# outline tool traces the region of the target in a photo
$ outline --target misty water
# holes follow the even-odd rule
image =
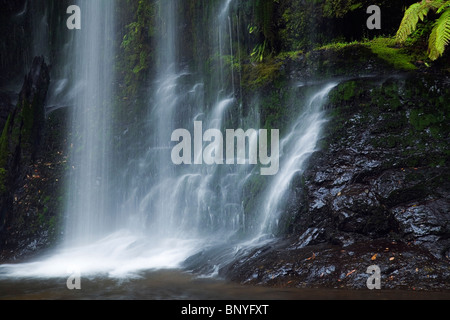
[[[238,128],[259,130],[261,126],[258,107],[244,114],[236,96],[236,85],[239,73],[222,60],[224,55],[232,58],[240,52],[234,46],[236,23],[233,19],[232,0],[222,0],[212,14],[216,18],[211,29],[210,52],[219,52],[217,77],[213,83],[205,83],[206,76],[182,63],[180,26],[184,23],[176,13],[179,0],[165,0],[159,4],[160,24],[156,54],[158,63],[155,77],[149,84],[146,119],[141,119],[139,136],[132,137],[134,144],[123,146],[122,159],[111,158],[116,154],[111,149],[114,133],[111,110],[113,102],[114,64],[114,43],[110,36],[115,28],[115,0],[77,0],[76,4],[83,8],[83,28],[73,34],[61,56],[60,78],[53,81],[49,98],[52,105],[71,106],[71,173],[68,183],[69,198],[65,210],[64,238],[54,250],[29,262],[0,266],[0,298],[5,299],[221,299],[398,298],[415,296],[399,292],[348,292],[336,290],[277,289],[243,286],[226,282],[218,274],[218,270],[252,249],[274,240],[292,180],[301,173],[310,155],[315,151],[328,117],[322,108],[329,93],[338,83],[321,83],[312,87],[305,99],[297,102],[298,111],[280,137],[280,161],[277,176],[260,178],[260,166],[251,165],[247,158],[246,165],[175,165],[171,160],[171,152],[175,144],[170,138],[174,130],[182,128],[194,133],[194,121],[201,121],[204,129],[224,130],[231,124]],[[246,184],[256,177],[264,180],[264,185],[250,213],[244,211],[243,198]],[[67,290],[67,280],[74,272],[81,277],[81,290]],[[205,250],[215,250],[214,260],[193,257]],[[45,50],[45,31],[36,40],[36,51]],[[193,151],[193,161],[199,161],[209,143],[204,143],[201,149]],[[203,270],[200,274],[191,272],[185,265],[186,260]],[[36,22],[36,28],[43,28],[46,10]],[[441,297],[432,294],[427,297]]]
[[[325,118],[322,108],[328,93],[335,85],[325,83],[313,90],[307,99],[298,102],[299,115],[293,119],[285,136],[280,137],[280,160],[276,159],[276,176],[264,178],[265,190],[259,193],[252,215],[244,213],[243,202],[244,187],[248,181],[259,176],[264,169],[249,163],[249,153],[234,152],[234,164],[208,165],[202,161],[209,143],[200,140],[201,146],[194,147],[192,158],[197,165],[175,165],[170,159],[174,142],[170,138],[175,129],[182,128],[195,133],[195,123],[202,123],[201,135],[209,129],[227,130],[226,124],[234,124],[234,129],[253,130],[257,133],[261,126],[257,106],[244,116],[236,96],[235,79],[237,72],[224,61],[224,56],[234,56],[238,48],[233,48],[236,25],[232,18],[231,0],[224,1],[210,14],[215,17],[211,32],[210,50],[221,53],[215,62],[219,74],[212,83],[205,84],[206,77],[201,73],[192,71],[183,64],[180,50],[182,35],[179,31],[178,0],[163,1],[159,6],[160,23],[157,47],[157,65],[155,78],[148,86],[147,118],[140,123],[140,139],[122,151],[126,156],[125,161],[116,160],[111,149],[113,136],[112,115],[114,72],[114,43],[111,37],[115,27],[115,1],[105,0],[91,1],[79,0],[77,4],[83,9],[82,30],[73,32],[59,58],[62,63],[48,95],[52,105],[71,106],[70,165],[72,169],[68,183],[68,196],[63,240],[50,255],[30,263],[1,266],[0,276],[7,278],[51,278],[65,277],[70,270],[78,270],[85,277],[100,275],[123,279],[148,270],[180,268],[185,260],[203,250],[218,250],[215,261],[195,261],[196,265],[208,265],[203,268],[206,277],[216,276],[220,267],[232,261],[240,254],[273,240],[290,182],[297,173],[301,172],[303,163],[315,150]],[[34,49],[47,55],[45,44],[45,28],[41,28]],[[41,8],[39,17],[35,18],[37,27],[45,25],[48,10]],[[256,133],[248,139],[248,146],[263,138]],[[205,95],[213,97],[210,102],[205,101]],[[247,221],[246,216],[253,216],[252,221]],[[266,150],[267,155],[276,150]]]
[[[260,128],[258,110],[242,116],[235,94],[234,80],[235,72],[223,61],[225,55],[233,56],[233,26],[230,0],[224,1],[216,9],[210,49],[221,53],[217,61],[219,74],[216,80],[206,86],[204,74],[193,72],[180,63],[180,42],[183,35],[179,33],[178,0],[163,1],[159,6],[161,22],[156,53],[158,62],[155,79],[150,83],[146,118],[141,125],[141,140],[124,150],[128,158],[121,163],[112,158],[111,141],[113,134],[111,109],[114,77],[114,44],[110,36],[114,29],[115,1],[87,1],[79,0],[78,5],[83,8],[83,29],[74,33],[60,60],[72,67],[71,77],[56,82],[56,93],[49,93],[52,98],[61,90],[57,87],[67,85],[64,104],[71,106],[72,131],[70,160],[73,171],[69,177],[64,240],[51,257],[34,264],[3,268],[15,276],[61,276],[71,268],[77,268],[85,275],[104,273],[112,277],[154,268],[172,268],[180,266],[187,258],[211,246],[218,248],[228,247],[212,265],[211,275],[223,264],[231,261],[239,251],[263,244],[271,239],[276,230],[279,213],[283,208],[283,197],[293,176],[302,170],[302,164],[314,150],[325,120],[321,108],[332,85],[323,84],[305,101],[299,101],[299,116],[292,122],[290,132],[280,141],[281,153],[280,164],[276,161],[276,174],[281,163],[281,174],[265,179],[266,191],[254,196],[260,198],[253,221],[246,221],[242,200],[245,183],[265,170],[249,163],[249,153],[234,152],[234,164],[208,165],[203,162],[209,144],[205,134],[212,129],[226,131],[225,123],[230,123],[230,115],[238,120],[235,125],[258,132]],[[200,144],[194,145],[192,158],[194,165],[175,165],[171,160],[171,151],[175,144],[170,137],[178,127],[201,135]],[[263,138],[256,134],[250,137],[248,146]],[[211,106],[204,99],[206,94],[213,97]],[[202,129],[197,130],[195,123],[202,123]],[[266,149],[266,155],[275,151]]]

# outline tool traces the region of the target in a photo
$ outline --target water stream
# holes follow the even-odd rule
[[[232,68],[219,58],[219,74],[214,84],[205,85],[206,76],[182,64],[179,27],[183,22],[177,14],[180,0],[164,0],[159,5],[160,24],[157,47],[158,63],[156,78],[149,84],[148,115],[135,151],[128,154],[129,161],[122,167],[114,167],[112,144],[112,115],[114,71],[113,64],[115,54],[113,41],[109,35],[113,34],[115,17],[115,0],[78,0],[77,4],[84,9],[83,27],[72,39],[71,49],[63,50],[65,63],[74,67],[72,78],[58,81],[51,97],[56,101],[63,87],[72,86],[64,104],[72,105],[71,175],[67,189],[70,195],[66,210],[65,240],[53,253],[28,263],[0,266],[0,277],[10,282],[20,278],[50,279],[65,278],[70,270],[77,270],[85,277],[98,277],[94,282],[107,282],[111,279],[130,279],[155,277],[149,270],[182,269],[186,260],[207,248],[214,248],[216,261],[196,260],[196,264],[208,264],[204,275],[215,276],[220,266],[228,263],[247,250],[273,240],[279,217],[284,207],[285,195],[294,176],[301,173],[305,162],[314,151],[326,118],[322,108],[328,93],[336,84],[324,84],[303,101],[298,101],[299,111],[281,141],[280,170],[276,176],[267,179],[258,205],[251,214],[258,218],[249,222],[243,204],[243,194],[247,181],[259,173],[259,167],[248,162],[244,165],[209,165],[202,162],[203,152],[210,142],[201,141],[202,148],[194,148],[192,156],[193,165],[176,165],[171,160],[171,151],[175,144],[170,138],[175,129],[184,128],[190,132],[196,132],[195,123],[202,122],[201,134],[208,129],[226,130],[233,117],[244,130],[261,127],[258,110],[242,115],[236,97],[236,84],[238,78]],[[214,20],[216,36],[212,37],[211,50],[236,59],[233,43],[236,36],[233,23],[232,0],[225,0],[217,7]],[[112,183],[117,172],[121,173],[121,183]],[[186,279],[180,273],[176,272],[176,277]],[[205,96],[216,98],[206,102]],[[45,292],[42,297],[52,297]]]

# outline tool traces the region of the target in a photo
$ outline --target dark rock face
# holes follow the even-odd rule
[[[7,121],[8,117],[10,113],[13,109],[14,107],[12,103],[11,102],[11,98],[9,94],[8,93],[0,92],[0,127],[2,131]]]
[[[449,143],[448,120],[443,114],[448,114],[448,85],[445,80],[425,79],[419,75],[403,79],[390,79],[378,81],[379,85],[369,80],[357,80],[342,84],[331,96],[329,106],[340,114],[331,121],[328,133],[329,148],[316,158],[317,162],[306,173],[306,191],[309,196],[309,211],[312,215],[324,210],[333,218],[332,229],[338,232],[328,235],[336,241],[346,233],[355,233],[364,237],[375,238],[391,235],[405,240],[432,243],[431,252],[438,257],[448,244],[450,213],[447,209],[450,201],[447,169],[449,162],[447,147]],[[413,92],[420,92],[420,96],[414,96]],[[342,90],[352,91],[346,95]]]
[[[256,284],[296,286],[317,286],[366,288],[366,268],[372,265],[379,265],[382,271],[384,288],[408,288],[447,289],[450,278],[450,177],[448,173],[450,136],[449,129],[450,84],[448,78],[416,74],[402,77],[357,79],[343,82],[331,93],[328,105],[330,119],[321,142],[322,150],[314,154],[299,186],[302,191],[295,206],[291,205],[288,210],[294,213],[294,221],[290,228],[291,232],[284,243],[267,249],[259,254],[253,253],[224,269],[231,279]]]
[[[14,109],[8,116],[1,139],[0,162],[0,166],[3,170],[2,175],[3,180],[2,184],[4,188],[7,181],[10,186],[16,179],[22,163],[26,164],[34,159],[39,146],[42,135],[45,118],[44,104],[50,80],[49,75],[49,70],[42,57],[38,57],[33,60],[33,65],[29,73],[26,77],[21,91],[17,105]]]
[[[43,132],[45,117],[45,101],[50,81],[49,70],[45,62],[43,57],[36,57],[33,62],[30,72],[25,78],[24,84],[19,95],[19,101],[15,113],[19,115],[19,119],[21,120],[22,134],[20,138],[21,146],[21,156],[25,161],[29,160],[33,161],[40,144]]]
[[[32,67],[26,77],[18,99],[17,105],[9,114],[0,141],[0,259],[6,259],[9,255],[10,249],[17,255],[45,246],[56,220],[51,220],[53,212],[49,211],[53,198],[47,195],[54,184],[55,178],[50,180],[54,157],[49,150],[53,150],[49,145],[57,140],[47,132],[53,121],[45,121],[45,101],[50,80],[48,67],[42,57],[35,57]],[[43,153],[45,161],[40,158]],[[56,197],[56,191],[52,196]]]

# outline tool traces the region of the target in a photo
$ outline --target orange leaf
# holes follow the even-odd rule
[[[305,260],[314,260],[316,256],[314,252],[313,255],[310,257]]]
[[[371,258],[372,261],[376,260],[378,254],[374,254]]]
[[[354,273],[355,271],[356,273],[356,269],[355,269],[351,271],[346,274],[346,277]]]

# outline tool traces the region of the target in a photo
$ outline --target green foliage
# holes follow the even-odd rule
[[[274,30],[274,4],[280,2],[277,0],[256,0],[254,9],[257,22],[264,37],[265,41],[268,41],[273,48],[276,40],[276,34]]]
[[[154,22],[156,9],[154,1],[147,1],[141,0],[138,2],[132,0],[128,0],[129,9],[132,13],[132,21],[125,26],[126,33],[123,37],[120,47],[122,51],[119,63],[119,71],[124,78],[126,91],[125,94],[137,94],[137,85],[146,79],[150,68],[153,51],[150,41],[155,34],[155,24]]]
[[[279,0],[256,0],[251,2],[252,20],[247,28],[248,32],[253,38],[251,42],[255,43],[250,54],[250,59],[254,62],[261,62],[275,51],[276,44],[278,40],[275,15],[276,11],[276,6],[279,2]]]
[[[281,43],[280,46],[283,50],[302,50],[309,49],[315,46],[316,43],[323,43],[322,39],[326,36],[319,30],[319,24],[322,19],[323,14],[321,4],[323,0],[317,1],[283,1],[283,5],[279,8],[280,12],[280,17],[278,20],[279,27],[277,33]]]
[[[442,56],[445,50],[445,48],[450,42],[450,9],[445,10],[436,22],[429,39],[429,55],[430,59],[435,60]]]
[[[406,11],[396,35],[396,39],[398,43],[404,43],[409,35],[410,35],[416,30],[419,20],[423,22],[425,18],[431,11],[441,15],[440,16],[433,25],[433,28],[429,37],[428,50],[429,57],[431,60],[435,60],[442,56],[446,47],[450,42],[450,1],[440,0],[424,0],[410,6]]]
[[[267,44],[267,40],[263,40],[265,41],[261,44],[257,44],[250,55],[253,62],[262,62],[264,58],[264,55],[266,50]]]
[[[324,17],[330,17],[343,18],[347,13],[358,9],[362,7],[364,4],[360,2],[362,1],[350,0],[326,0],[323,6],[323,13]]]

